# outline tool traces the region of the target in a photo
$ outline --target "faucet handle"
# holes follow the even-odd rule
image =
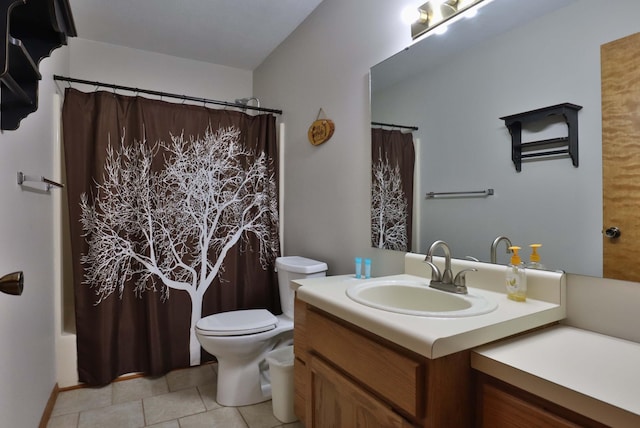
[[[425,260],[424,263],[426,263],[431,269],[432,270],[431,281],[437,282],[441,282],[441,273],[438,267],[430,261]]]
[[[469,269],[466,269],[461,271],[456,274],[454,281],[454,285],[459,286],[466,287],[466,274],[469,272],[473,271],[477,271],[477,269],[473,268]]]

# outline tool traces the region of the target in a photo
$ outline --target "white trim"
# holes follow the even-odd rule
[[[413,243],[411,251],[414,252],[420,253],[421,247],[420,243],[421,235],[421,219],[422,197],[421,168],[414,164],[413,204],[412,233],[412,241]],[[420,138],[416,138],[414,143],[415,159],[416,163],[419,163],[421,159],[421,149]]]
[[[279,233],[281,254],[284,255],[284,219],[285,183],[284,179],[285,173],[285,124],[280,122],[279,127],[278,143],[279,161]]]

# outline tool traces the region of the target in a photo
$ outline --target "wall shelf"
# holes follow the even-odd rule
[[[41,60],[50,55],[52,51],[67,42],[67,37],[77,35],[68,0],[0,0],[0,24],[3,28],[0,37],[0,130],[14,130],[18,128],[21,120],[29,114],[37,110],[38,102],[38,82],[42,79],[37,67]]]
[[[509,130],[512,140],[512,159],[517,172],[521,172],[522,159],[541,157],[554,157],[568,155],[571,159],[574,167],[578,167],[578,112],[583,106],[568,103],[564,103],[499,118],[505,121],[505,125]],[[553,115],[563,116],[568,128],[568,137],[563,137],[522,143],[522,131],[523,125],[541,121]]]

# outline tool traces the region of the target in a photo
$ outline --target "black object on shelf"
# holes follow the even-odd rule
[[[578,112],[583,106],[568,103],[564,103],[499,118],[505,121],[505,125],[509,130],[512,140],[512,159],[517,172],[521,171],[522,160],[527,158],[569,155],[575,168],[578,167]],[[542,121],[549,116],[561,115],[568,126],[568,137],[563,137],[522,143],[522,128],[524,124]]]
[[[41,78],[38,68],[40,61],[51,54],[53,50],[67,43],[67,37],[77,35],[68,0],[0,0],[0,24],[3,28],[0,34],[0,130],[16,130],[21,120],[29,114],[37,110],[38,104],[38,82]]]

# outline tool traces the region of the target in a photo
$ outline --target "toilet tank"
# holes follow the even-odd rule
[[[304,257],[296,256],[276,257],[276,270],[278,274],[278,279],[281,307],[285,316],[293,319],[293,310],[295,294],[295,290],[289,283],[293,280],[325,276],[328,268],[326,263]]]

